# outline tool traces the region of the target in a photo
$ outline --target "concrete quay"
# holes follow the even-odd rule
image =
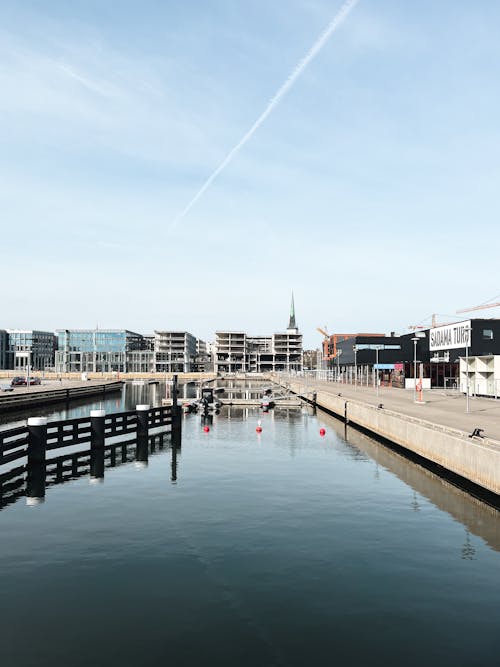
[[[13,391],[0,394],[0,412],[19,411],[35,406],[64,402],[95,396],[103,396],[113,392],[121,391],[123,383],[115,380],[103,381],[77,381],[44,382],[40,385],[36,385],[28,387],[15,387]]]
[[[207,372],[173,373],[139,372],[134,373],[114,372],[109,372],[89,372],[85,373],[88,379],[103,382],[107,380],[112,380],[116,381],[121,380],[125,381],[138,380],[142,380],[171,381],[176,374],[180,383],[185,383],[195,381],[207,381],[216,379],[216,374]],[[41,377],[43,382],[52,382],[62,380],[80,381],[83,373],[75,372],[59,373],[51,372],[47,372],[42,373],[34,371],[31,375]],[[0,384],[9,382],[12,377],[24,375],[18,371],[10,370],[0,370]]]
[[[465,413],[465,396],[459,395],[449,396],[438,390],[424,392],[424,404],[416,404],[413,400],[413,391],[380,387],[378,394],[373,387],[357,387],[347,384],[320,381],[290,376],[271,376],[273,381],[312,402],[315,394],[315,404],[345,421],[389,442],[393,443],[457,476],[498,497],[491,500],[500,506],[500,403],[489,399],[470,399],[470,414]],[[484,437],[469,437],[475,428],[484,429]]]

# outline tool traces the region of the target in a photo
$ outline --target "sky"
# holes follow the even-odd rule
[[[500,73],[500,3],[495,1],[425,0],[415,3],[392,0],[360,0],[241,150],[232,159],[182,219],[178,217],[229,152],[236,146],[344,4],[338,0],[177,0],[125,0],[115,3],[99,0],[0,0],[0,328],[126,328],[146,334],[156,329],[184,329],[210,341],[217,329],[266,334],[287,328],[291,290],[305,347],[319,347],[318,325],[332,332],[406,332],[409,324],[428,323],[433,312],[447,322],[457,309],[480,304],[499,293]],[[499,316],[498,309],[481,311],[482,317]]]

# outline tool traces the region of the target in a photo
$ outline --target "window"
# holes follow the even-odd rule
[[[486,340],[493,340],[493,330],[489,329],[483,329],[483,339]]]

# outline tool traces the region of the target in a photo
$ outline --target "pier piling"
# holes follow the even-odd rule
[[[105,418],[106,412],[103,410],[90,410],[91,432],[91,450],[100,449],[104,448],[105,440]]]
[[[139,467],[145,467],[148,462],[148,442],[149,420],[149,416],[150,404],[142,404],[136,406],[137,420],[137,432],[136,455],[136,461]]]
[[[34,417],[28,419],[28,437],[27,460],[26,501],[27,505],[35,505],[43,502],[45,496],[46,476],[47,423],[47,418],[43,417]]]
[[[90,465],[90,483],[96,483],[104,481],[104,474],[105,462],[104,458],[105,436],[105,410],[90,410],[91,430]]]
[[[27,451],[28,459],[28,464],[38,464],[45,465],[46,459],[47,437],[47,417],[33,417],[28,419],[28,447]]]
[[[181,409],[177,402],[178,386],[178,375],[173,375],[172,398],[172,413],[171,436],[172,447],[180,447],[182,438],[182,418]]]

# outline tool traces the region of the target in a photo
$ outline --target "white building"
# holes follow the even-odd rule
[[[467,388],[470,395],[488,396],[498,398],[500,395],[500,355],[486,355],[484,356],[474,356],[467,359],[463,357],[460,358],[460,391],[467,394]]]

